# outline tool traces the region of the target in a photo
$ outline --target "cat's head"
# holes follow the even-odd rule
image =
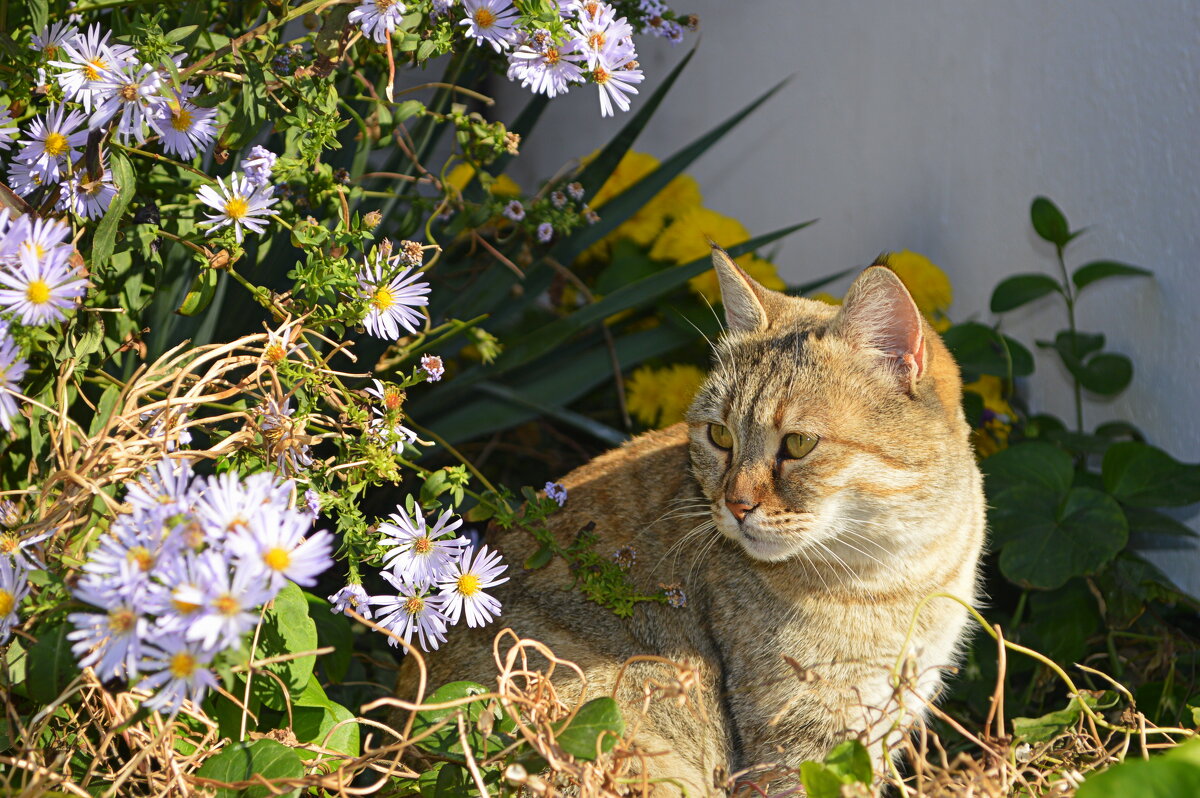
[[[898,547],[921,542],[914,537],[962,500],[965,469],[975,469],[961,404],[961,381],[956,364],[897,276],[884,265],[873,265],[857,276],[841,308],[772,291],[756,283],[721,250],[714,248],[714,263],[722,290],[727,330],[714,349],[714,367],[687,414],[693,471],[709,503],[718,530],[758,561],[825,558],[864,565],[886,561]]]

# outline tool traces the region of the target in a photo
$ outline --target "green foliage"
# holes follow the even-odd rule
[[[1183,796],[1200,795],[1200,741],[1193,740],[1146,760],[1130,758],[1102,772],[1089,776],[1076,792],[1077,798],[1179,798]]]
[[[822,762],[808,761],[801,764],[800,769],[801,780],[807,795],[813,798],[841,798],[846,795],[865,794],[870,793],[848,792],[844,789],[846,785],[861,785],[867,789],[871,786],[874,776],[869,753],[859,740],[847,740],[834,747]]]
[[[199,777],[226,784],[246,782],[260,778],[269,782],[278,779],[298,779],[304,775],[304,763],[294,750],[275,741],[267,739],[261,739],[251,743],[239,743],[231,745],[206,761],[195,774]],[[299,796],[300,788],[282,792],[263,785],[238,788],[216,787],[217,798],[265,798],[272,795]]]

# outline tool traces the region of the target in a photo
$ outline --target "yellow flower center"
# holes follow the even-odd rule
[[[382,14],[387,12],[394,5],[396,0],[375,0],[375,6],[378,12]]]
[[[135,83],[124,84],[118,92],[118,96],[124,101],[129,102],[136,100],[139,95],[139,85]]]
[[[61,156],[68,151],[68,140],[66,136],[59,132],[55,131],[47,134],[44,144],[44,148],[46,153],[56,158]]]
[[[55,60],[58,56],[59,48],[55,45],[51,44],[47,44],[43,50],[50,60]]]
[[[390,290],[387,286],[380,286],[374,293],[372,297],[371,303],[377,310],[386,310],[395,304],[395,299]]]
[[[171,602],[172,606],[180,613],[186,615],[190,614],[200,609],[200,605],[176,599],[172,599]]]
[[[384,391],[383,398],[383,403],[386,410],[393,411],[397,409],[401,406],[403,399],[403,395],[401,391],[394,387],[389,387]]]
[[[191,654],[185,651],[180,651],[171,658],[170,665],[170,670],[173,676],[177,678],[188,678],[192,676],[196,668],[196,660]]]
[[[544,57],[547,64],[551,66],[556,65],[560,59],[560,54],[558,50],[550,47],[546,52]]]
[[[15,605],[15,595],[0,587],[0,618],[11,613]]]
[[[273,364],[279,363],[284,359],[286,354],[283,345],[277,342],[273,342],[268,345],[264,351],[264,359]]]
[[[114,633],[121,634],[125,633],[134,627],[136,616],[129,608],[117,608],[109,612],[109,624],[110,628]]]
[[[193,118],[192,114],[187,110],[181,108],[175,113],[173,113],[171,123],[173,129],[179,132],[186,132],[192,126]]]
[[[413,547],[415,553],[420,554],[427,554],[432,550],[433,546],[432,541],[427,537],[421,537],[416,540]]]
[[[290,553],[285,549],[276,547],[269,550],[263,555],[263,559],[268,568],[277,571],[284,571],[290,564],[291,560]]]
[[[470,597],[480,592],[480,581],[478,575],[471,573],[464,573],[457,578],[456,585],[458,592],[465,596]]]
[[[0,554],[11,554],[17,550],[19,546],[19,540],[11,533],[0,534]]]
[[[51,290],[49,284],[42,280],[35,280],[30,282],[26,290],[27,299],[32,303],[36,305],[46,304],[49,300],[51,295]]]
[[[230,616],[237,614],[241,610],[241,606],[237,599],[229,594],[224,594],[213,601],[213,606],[221,615]]]
[[[224,210],[226,215],[232,220],[237,220],[244,217],[248,211],[248,202],[240,196],[235,196],[226,202]]]
[[[144,547],[139,546],[130,549],[126,557],[129,562],[135,563],[142,572],[148,572],[154,565],[155,559],[149,550]]]
[[[602,48],[606,41],[606,37],[603,32],[597,31],[589,36],[587,40],[588,46],[593,49],[598,50]]]
[[[85,64],[83,69],[85,77],[90,81],[95,81],[100,79],[102,70],[107,69],[107,64],[102,58],[98,57],[89,61]]]
[[[412,596],[405,601],[404,610],[409,614],[415,616],[423,610],[425,602],[423,598],[418,596]]]
[[[593,72],[594,82],[601,85],[606,84],[610,77],[610,73],[601,66],[597,65]]]
[[[473,18],[477,27],[486,29],[492,27],[495,22],[495,15],[489,10],[485,8],[480,8],[475,11]]]

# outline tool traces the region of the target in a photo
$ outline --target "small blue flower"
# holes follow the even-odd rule
[[[565,503],[568,496],[567,490],[561,483],[553,482],[547,482],[544,487],[547,497],[553,499],[561,508]]]

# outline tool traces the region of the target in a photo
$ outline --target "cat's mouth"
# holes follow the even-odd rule
[[[751,558],[766,562],[780,562],[793,556],[800,547],[794,530],[777,531],[763,527],[753,519],[749,518],[740,524],[736,523],[731,518],[718,521],[718,527],[725,536],[740,545]]]

